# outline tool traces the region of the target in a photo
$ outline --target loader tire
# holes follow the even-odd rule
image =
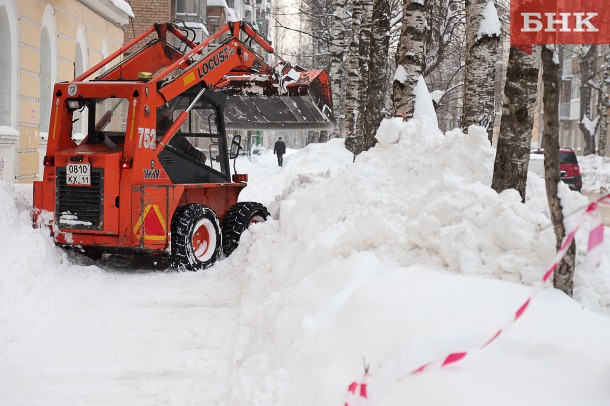
[[[95,261],[98,261],[102,259],[103,255],[103,251],[93,248],[83,248],[82,251],[83,255]]]
[[[242,233],[252,224],[266,221],[270,214],[262,204],[254,202],[240,202],[231,207],[225,216],[222,223],[223,243],[223,252],[228,257],[237,247]]]
[[[199,204],[189,204],[179,208],[174,215],[172,222],[171,235],[171,254],[174,267],[194,271],[210,267],[221,256],[222,237],[217,216],[212,209],[207,206]]]

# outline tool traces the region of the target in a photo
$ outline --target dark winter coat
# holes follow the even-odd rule
[[[284,155],[286,151],[286,147],[284,142],[282,141],[277,141],[274,146],[274,154],[280,155]]]

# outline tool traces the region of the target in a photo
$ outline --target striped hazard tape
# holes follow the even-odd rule
[[[462,360],[469,354],[482,350],[497,339],[500,335],[521,318],[534,298],[540,291],[558,266],[573,240],[577,231],[585,219],[589,217],[591,225],[588,240],[587,263],[596,268],[600,267],[603,241],[604,237],[604,229],[599,210],[600,205],[610,205],[610,195],[606,195],[589,204],[578,220],[574,228],[566,236],[551,265],[544,274],[540,282],[535,285],[529,297],[518,309],[510,319],[481,346],[471,350],[451,353],[441,358],[422,365],[401,378],[397,382],[401,381],[410,376],[434,369],[439,369],[456,363]],[[369,376],[368,369],[360,380],[352,382],[349,386],[345,406],[365,405],[367,401],[367,381]]]
[[[345,403],[344,406],[353,406],[362,405],[366,404],[368,398],[367,395],[367,383],[369,375],[366,371],[359,381],[352,382],[348,387]]]

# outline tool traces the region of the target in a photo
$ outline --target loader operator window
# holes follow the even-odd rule
[[[88,103],[89,107],[89,121],[88,144],[105,144],[111,149],[116,149],[116,146],[124,143],[129,103],[128,99],[122,98],[108,98],[104,99],[90,99]]]
[[[220,138],[216,109],[209,105],[201,99],[190,111],[186,120],[169,142],[168,145],[183,154],[192,159],[228,176],[221,157]],[[157,139],[159,140],[167,131],[181,112],[186,110],[192,101],[193,97],[188,95],[183,95],[158,108],[157,113]]]

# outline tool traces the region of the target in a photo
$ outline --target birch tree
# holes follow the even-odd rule
[[[388,0],[375,0],[372,12],[372,19],[371,38],[369,50],[368,67],[368,75],[365,84],[367,91],[363,93],[364,107],[362,111],[362,118],[359,122],[359,132],[361,141],[354,152],[355,155],[374,146],[376,142],[375,133],[385,115],[385,105],[387,65],[389,46],[390,14],[390,4]]]
[[[365,105],[365,93],[369,90],[366,85],[369,71],[369,63],[372,29],[372,25],[374,0],[362,0],[363,4],[360,27],[358,54],[358,61],[360,77],[359,86],[360,96],[358,100],[358,114],[360,114],[364,111]],[[360,126],[356,125],[356,129],[358,130]]]
[[[562,206],[558,193],[558,185],[560,181],[560,174],[559,129],[559,85],[560,75],[557,57],[553,49],[549,46],[543,46],[542,51],[543,82],[544,90],[543,98],[544,112],[544,133],[543,137],[544,153],[545,179],[547,198],[550,210],[551,218],[556,238],[556,249],[559,250],[566,233]],[[573,295],[573,277],[575,265],[575,244],[573,240],[571,245],[554,272],[554,277],[553,281],[554,287],[561,290],[569,296]]]
[[[535,46],[531,55],[514,47],[510,48],[504,91],[503,106],[492,183],[491,187],[499,193],[507,189],[515,189],[520,193],[522,201],[525,202],[525,194],[532,133],[540,63],[540,54],[539,47]]]
[[[607,46],[605,53],[604,62],[602,70],[602,80],[598,102],[600,134],[599,139],[598,154],[601,156],[605,156],[606,150],[608,123],[608,110],[610,107],[609,95],[610,87],[610,50]]]
[[[592,113],[591,105],[592,97],[592,82],[596,76],[597,56],[597,45],[591,45],[580,61],[580,73],[581,77],[580,92],[580,116],[579,127],[584,138],[585,144],[584,155],[595,154],[595,135],[597,128],[598,120],[592,120]]]
[[[414,91],[419,77],[425,71],[426,44],[430,28],[428,23],[429,11],[431,0],[404,0],[403,9],[403,19],[401,33],[398,46],[396,60],[397,68],[394,76],[392,98],[392,111],[394,116],[411,117],[414,111],[415,103]]]
[[[486,128],[490,144],[492,140],[495,114],[494,95],[495,75],[495,68],[500,37],[501,26],[493,0],[466,0],[466,36],[467,46],[465,75],[464,82],[464,100],[462,118],[462,128],[466,130],[472,124],[480,125]]]
[[[354,134],[356,129],[356,122],[360,85],[360,77],[358,52],[359,48],[360,28],[363,6],[363,1],[357,0],[353,2],[352,17],[351,40],[349,45],[348,62],[347,81],[345,101],[345,123],[346,131],[350,134]]]
[[[368,65],[369,51],[371,39],[371,24],[373,8],[373,0],[365,0],[360,1],[359,18],[359,27],[357,53],[353,55],[354,59],[357,55],[357,59],[353,60],[354,65],[357,61],[357,76],[355,79],[351,70],[350,72],[354,81],[349,80],[350,86],[359,88],[350,96],[349,102],[350,113],[353,115],[345,122],[349,123],[348,131],[350,131],[350,137],[346,141],[346,147],[356,155],[362,150],[362,134],[358,133],[359,128],[358,123],[365,104],[366,80],[368,77]],[[346,102],[346,109],[349,107]]]
[[[342,136],[345,130],[345,92],[346,88],[345,77],[346,79],[345,71],[349,46],[349,32],[351,28],[351,18],[350,11],[351,1],[347,0],[335,0],[335,12],[333,16],[333,23],[331,51],[331,82],[333,101],[333,110],[339,133]]]

